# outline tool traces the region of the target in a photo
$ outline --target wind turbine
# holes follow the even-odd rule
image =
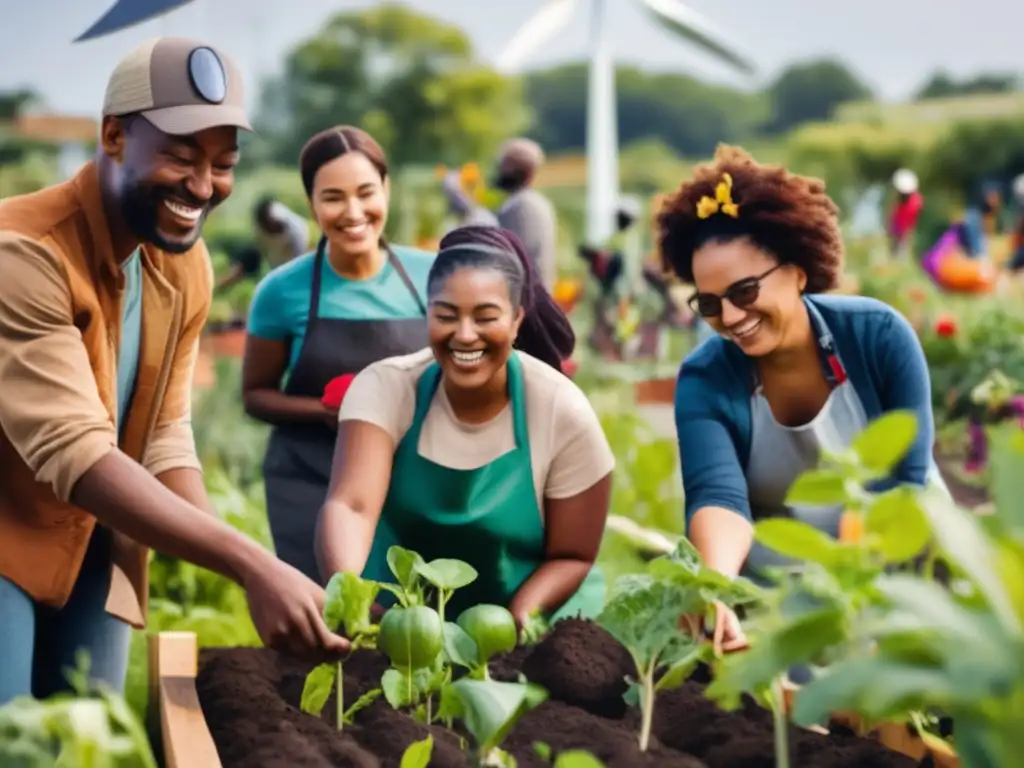
[[[608,0],[589,0],[591,14],[589,78],[586,137],[587,163],[587,239],[590,244],[603,244],[613,235],[614,215],[619,193],[617,119],[612,31],[608,23]],[[741,73],[749,76],[755,73],[755,66],[733,47],[710,22],[678,0],[635,0],[645,8],[658,24]],[[580,0],[547,0],[514,35],[497,61],[497,69],[507,74],[517,73],[525,59],[570,22]]]

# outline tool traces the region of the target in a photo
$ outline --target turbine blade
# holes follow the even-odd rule
[[[497,70],[506,74],[510,74],[518,70],[524,60],[540,46],[568,24],[572,17],[576,7],[576,0],[548,0],[518,30],[500,54],[496,63]]]
[[[702,50],[747,75],[756,74],[756,67],[752,62],[726,41],[725,35],[714,26],[708,19],[677,0],[641,0],[647,9],[658,23],[670,31],[694,43]]]
[[[194,0],[119,0],[97,21],[87,30],[73,41],[81,42],[99,38],[141,23],[174,10],[189,3]]]

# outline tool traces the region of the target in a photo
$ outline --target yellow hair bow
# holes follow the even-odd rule
[[[698,201],[697,214],[700,219],[706,219],[718,212],[723,213],[734,218],[738,218],[738,205],[732,200],[731,191],[733,182],[730,174],[725,173],[721,182],[716,186],[714,199],[705,195]]]

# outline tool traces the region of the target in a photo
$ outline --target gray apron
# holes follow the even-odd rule
[[[314,544],[316,522],[328,488],[337,432],[329,424],[316,422],[278,425],[271,433],[263,466],[268,517],[277,556],[319,583],[325,583],[316,562]],[[315,259],[308,324],[301,350],[284,390],[287,395],[320,398],[330,380],[347,373],[357,373],[369,365],[385,358],[413,353],[428,346],[425,305],[397,256],[387,248],[388,260],[415,299],[422,316],[408,319],[382,320],[360,320],[321,318],[319,312],[322,272],[325,267],[325,240],[321,240]]]

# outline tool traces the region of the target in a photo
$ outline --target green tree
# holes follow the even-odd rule
[[[865,83],[842,62],[831,59],[820,59],[793,64],[786,68],[767,89],[772,109],[772,118],[768,128],[775,133],[782,133],[802,123],[827,120],[836,106],[843,102],[872,98],[872,92]]]
[[[1008,93],[1018,90],[1021,84],[1020,78],[1016,74],[993,73],[983,73],[964,80],[956,80],[947,72],[940,70],[932,75],[921,87],[913,98],[917,101],[930,99],[954,97],[964,95]]]
[[[620,142],[624,146],[640,141],[659,139],[679,153],[688,156],[710,155],[719,141],[741,141],[751,136],[766,114],[762,97],[706,83],[686,75],[649,73],[627,66],[619,66],[616,72],[617,109]],[[536,118],[532,135],[551,152],[583,150],[586,139],[586,109],[588,89],[588,66],[585,61],[530,73],[526,79],[526,99]]]
[[[304,142],[316,132],[340,123],[355,124],[371,132],[387,151],[394,166],[422,163],[456,163],[489,155],[503,138],[527,125],[529,113],[523,104],[519,82],[499,75],[476,60],[469,38],[459,28],[399,5],[385,4],[365,11],[340,13],[330,18],[322,30],[293,49],[287,57],[283,77],[268,84],[264,94],[260,128],[272,138],[275,160],[294,164]]]

